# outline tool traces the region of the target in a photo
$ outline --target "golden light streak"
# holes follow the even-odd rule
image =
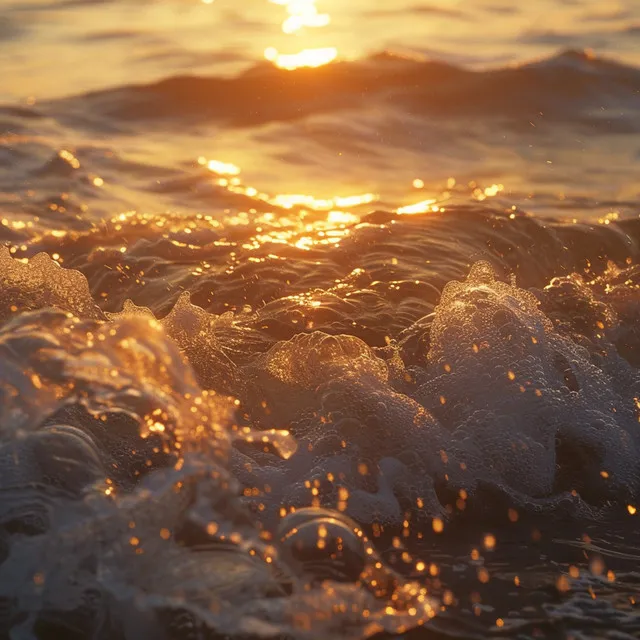
[[[231,163],[227,163],[216,160],[209,160],[207,163],[207,168],[211,171],[218,174],[223,175],[238,175],[240,172],[240,168],[235,165]]]
[[[372,193],[357,194],[349,196],[335,196],[331,198],[318,198],[309,194],[283,194],[269,195],[251,186],[243,185],[239,176],[241,169],[237,165],[216,160],[209,160],[201,155],[198,159],[199,165],[206,165],[209,170],[219,175],[229,175],[236,176],[230,179],[220,178],[217,183],[229,191],[267,202],[275,206],[286,209],[301,208],[316,211],[324,211],[329,212],[329,221],[340,224],[350,224],[358,221],[357,217],[343,209],[361,206],[375,202],[379,199],[379,195]]]
[[[359,218],[355,215],[351,213],[337,210],[334,210],[329,212],[327,220],[330,224],[354,224],[358,222]]]
[[[302,67],[316,68],[328,64],[337,58],[337,49],[334,47],[330,47],[310,49],[305,49],[297,53],[291,54],[280,54],[275,47],[268,47],[264,52],[265,58],[274,63],[277,67],[288,70],[293,70]]]
[[[379,195],[371,193],[366,193],[366,194],[350,196],[348,197],[336,197],[334,200],[335,205],[339,207],[351,207],[371,203],[379,199]]]
[[[423,213],[433,209],[433,204],[437,201],[434,199],[429,199],[413,204],[398,208],[396,211],[399,214],[412,214]],[[435,211],[439,210],[436,206]]]

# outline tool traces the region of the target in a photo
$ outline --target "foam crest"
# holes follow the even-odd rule
[[[35,429],[47,418],[68,405],[80,405],[99,420],[109,414],[123,414],[136,421],[143,436],[159,434],[170,447],[189,447],[195,442],[216,448],[224,455],[227,430],[231,415],[228,403],[201,391],[190,368],[174,343],[166,338],[158,322],[147,318],[130,316],[107,323],[79,319],[63,311],[44,310],[19,315],[0,330],[0,346],[5,364],[0,381],[4,402],[0,414],[3,438],[9,439],[18,431]]]
[[[450,518],[467,509],[488,512],[508,504],[527,510],[554,510],[573,515],[593,515],[613,501],[632,500],[640,489],[638,410],[639,376],[608,340],[602,317],[615,335],[615,312],[586,291],[578,298],[593,311],[593,328],[601,333],[593,345],[584,334],[551,319],[542,311],[538,296],[515,285],[498,280],[489,262],[475,263],[465,281],[448,283],[433,316],[422,319],[404,333],[401,344],[391,343],[375,355],[364,343],[314,332],[278,344],[251,367],[250,397],[243,405],[260,424],[285,423],[298,440],[298,450],[287,462],[234,452],[234,469],[245,485],[273,487],[266,505],[336,505],[360,522],[400,525],[408,517],[417,524],[434,517]],[[555,282],[547,292],[546,307],[553,309],[553,292],[561,288]],[[244,455],[259,462],[251,464]]]
[[[416,457],[442,466],[437,453],[443,432],[430,413],[405,394],[396,392],[390,384],[389,363],[380,358],[362,341],[350,336],[328,336],[318,331],[277,344],[251,367],[252,381],[248,388],[252,393],[243,404],[261,424],[286,424],[298,441],[297,452],[287,461],[268,459],[248,472],[245,458],[236,458],[236,472],[246,485],[260,487],[269,484],[268,508],[288,503],[297,507],[318,504],[329,506],[341,505],[341,509],[360,522],[398,523],[403,520],[406,509],[413,510],[419,502],[431,517],[442,511],[435,494],[432,476],[421,473],[425,466],[416,469]]]
[[[298,334],[290,340],[275,345],[266,356],[265,369],[276,379],[288,385],[309,388],[338,375],[343,371],[348,370],[354,371],[363,376],[371,376],[383,381],[388,378],[386,363],[376,357],[366,343],[359,339],[349,335],[332,336],[317,331],[310,334]]]
[[[40,253],[26,262],[21,261],[13,258],[8,248],[0,246],[0,319],[4,319],[17,311],[32,310],[50,306],[59,308],[85,318],[101,319],[103,315],[92,298],[87,280],[79,271],[61,268],[47,253]]]
[[[573,274],[555,278],[546,288],[528,290],[500,279],[488,261],[474,264],[465,280],[448,282],[435,305],[435,286],[390,275],[388,284],[374,280],[376,253],[371,253],[370,271],[357,269],[334,286],[233,313],[214,314],[193,303],[194,292],[182,292],[167,315],[128,299],[120,312],[102,313],[92,302],[85,276],[38,256],[25,264],[5,254],[4,292],[23,291],[0,330],[0,485],[6,499],[0,502],[0,526],[9,533],[9,559],[0,566],[0,582],[19,585],[20,608],[36,620],[52,610],[57,621],[107,611],[116,619],[134,619],[131,633],[190,625],[226,633],[305,636],[298,623],[344,638],[414,626],[430,618],[434,603],[379,563],[349,521],[412,532],[460,515],[490,517],[509,509],[594,517],[617,503],[635,502],[640,492],[638,405],[640,378],[634,366],[638,269],[611,265],[591,281]],[[359,314],[363,338],[337,331],[349,311]],[[80,550],[72,565],[47,564],[53,548],[71,554],[71,547]],[[390,320],[396,301],[409,311]],[[13,539],[12,531],[28,531],[28,539]],[[46,576],[44,586],[34,582],[33,573]],[[335,605],[339,612],[327,618],[322,612]],[[312,330],[317,319],[328,331]]]
[[[55,632],[71,627],[88,636],[117,633],[130,640],[184,630],[184,624],[203,632],[264,637],[315,637],[319,629],[339,638],[365,637],[383,630],[393,632],[422,624],[435,614],[435,605],[425,590],[390,573],[368,552],[366,540],[351,542],[354,553],[363,553],[360,571],[345,574],[329,546],[325,551],[308,536],[299,539],[301,554],[314,549],[314,562],[300,565],[246,507],[240,485],[227,466],[232,441],[256,442],[289,458],[296,448],[287,433],[237,427],[229,401],[201,389],[177,344],[151,315],[129,304],[122,314],[113,314],[108,322],[78,318],[62,310],[51,309],[22,313],[5,324],[0,331],[2,410],[0,414],[0,490],[0,528],[7,553],[0,566],[0,601],[6,614],[0,619],[0,630],[45,628]],[[213,318],[204,312],[194,312],[186,299],[167,321],[167,327],[197,335],[198,319],[208,327]],[[139,448],[147,457],[147,469],[126,483],[115,480],[118,465],[132,466],[132,459],[120,453],[124,447],[132,457]],[[306,532],[325,530],[326,513],[308,512]],[[389,575],[387,590],[371,589],[372,575]],[[64,419],[72,420],[80,426],[53,422]],[[104,430],[114,430],[114,438],[105,437]],[[324,576],[320,581],[312,566]]]
[[[430,379],[417,390],[414,397],[432,411],[452,431],[450,466],[464,465],[465,474],[454,473],[466,490],[474,490],[480,480],[507,487],[514,493],[544,500],[560,493],[573,491],[589,502],[601,505],[608,497],[638,491],[637,453],[639,444],[637,409],[631,388],[619,389],[618,376],[637,381],[637,374],[611,349],[607,356],[616,365],[602,368],[593,362],[587,349],[557,332],[553,324],[538,307],[537,298],[515,286],[497,281],[490,265],[483,263],[475,265],[465,283],[452,283],[446,287],[431,327],[431,348],[428,357]]]
[[[376,356],[371,348],[362,340],[353,336],[343,335],[332,336],[318,331],[306,334],[298,334],[289,340],[276,343],[268,352],[255,359],[254,363],[245,368],[248,378],[246,393],[241,397],[248,411],[262,424],[272,426],[287,426],[302,411],[315,405],[319,395],[317,391],[322,384],[347,377],[351,380],[360,378],[386,382],[389,374],[386,362]]]

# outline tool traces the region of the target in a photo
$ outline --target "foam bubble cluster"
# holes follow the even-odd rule
[[[103,311],[95,302],[86,278],[43,255],[20,261],[0,252],[0,401],[0,538],[4,559],[0,565],[1,630],[42,625],[59,632],[69,624],[90,635],[105,631],[133,639],[163,629],[183,635],[187,629],[250,636],[317,636],[319,629],[333,637],[364,637],[381,631],[398,632],[427,622],[435,613],[436,602],[385,564],[359,527],[402,529],[406,535],[441,529],[459,516],[489,518],[513,510],[593,517],[616,505],[635,502],[640,492],[637,268],[612,265],[591,281],[575,274],[558,277],[542,288],[526,289],[500,279],[489,262],[476,262],[465,279],[447,283],[436,305],[432,286],[398,280],[383,285],[360,270],[308,295],[216,315],[192,303],[194,292],[183,292],[166,315],[127,300],[120,311]],[[348,308],[357,313],[352,334],[345,330]],[[406,315],[391,318],[396,295]]]
[[[232,443],[239,441],[290,457],[296,446],[287,432],[240,427],[234,419],[232,399],[202,389],[178,345],[188,348],[186,335],[205,331],[216,322],[186,303],[162,323],[176,336],[172,340],[151,313],[130,306],[106,320],[77,317],[67,310],[53,308],[35,293],[26,308],[41,310],[18,312],[0,330],[2,409],[0,413],[0,530],[4,553],[0,569],[1,630],[20,628],[60,633],[71,627],[84,635],[134,638],[186,633],[188,629],[230,635],[315,637],[319,628],[336,637],[363,637],[382,631],[393,632],[425,623],[435,612],[435,603],[420,586],[409,583],[384,566],[356,524],[331,512],[314,509],[295,513],[295,522],[284,519],[278,531],[264,527],[242,501],[243,489],[228,467]],[[219,349],[213,336],[206,344]]]
[[[333,503],[345,489],[345,511],[361,521],[401,524],[406,518],[451,517],[470,501],[483,510],[482,491],[502,492],[512,504],[525,509],[560,509],[568,513],[592,515],[609,500],[626,500],[639,491],[638,375],[602,335],[597,349],[590,350],[542,312],[539,299],[532,293],[498,280],[488,262],[474,264],[466,281],[447,284],[433,316],[417,322],[404,338],[414,346],[405,352],[406,344],[394,343],[377,353],[350,337],[312,333],[277,345],[253,367],[258,370],[256,390],[269,410],[263,420],[285,422],[300,442],[297,455],[285,463],[276,462],[272,473],[282,487],[279,500],[296,504]],[[247,475],[239,464],[239,476],[258,483],[254,470]],[[259,473],[269,478],[268,462]],[[424,353],[416,354],[416,345],[423,345]]]

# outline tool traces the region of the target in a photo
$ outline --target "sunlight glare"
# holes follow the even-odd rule
[[[434,199],[429,199],[413,204],[398,208],[396,211],[399,214],[414,214],[423,213],[433,209],[432,205],[437,201]]]
[[[271,195],[261,192],[256,187],[244,185],[240,176],[241,168],[234,164],[216,160],[210,160],[201,155],[198,159],[198,164],[207,166],[209,170],[220,176],[234,176],[230,179],[223,177],[217,180],[217,184],[231,192],[244,195],[273,205],[285,209],[301,208],[321,212],[328,212],[328,222],[339,224],[348,224],[356,222],[358,218],[343,209],[356,207],[379,201],[379,195],[374,193],[365,193],[346,196],[335,196],[331,198],[318,198],[309,194],[281,194]]]
[[[222,175],[238,175],[240,172],[240,168],[235,165],[231,163],[227,163],[214,160],[208,160],[207,165],[208,169],[213,172]]]
[[[300,30],[306,27],[318,28],[325,27],[330,23],[330,16],[326,13],[319,13],[316,4],[316,0],[268,0],[274,4],[285,6],[288,16],[282,23],[282,30],[285,34],[300,36]],[[280,53],[274,46],[265,48],[264,57],[278,67],[287,70],[292,70],[302,67],[309,67],[313,68],[322,66],[334,61],[338,53],[336,47],[307,48],[296,53],[286,54]]]
[[[307,67],[316,68],[327,64],[333,61],[337,56],[337,49],[333,47],[310,49],[306,49],[294,54],[280,54],[275,47],[268,47],[264,53],[266,59],[274,63],[277,67],[288,70],[293,70],[302,67]]]
[[[270,0],[271,3],[285,6],[289,16],[282,22],[282,31],[287,34],[291,34],[295,33],[304,27],[310,27],[317,28],[327,26],[331,20],[329,14],[320,14],[316,6],[316,0]]]

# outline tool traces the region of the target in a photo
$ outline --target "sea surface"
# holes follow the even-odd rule
[[[616,0],[0,0],[0,640],[136,640],[438,638],[638,638],[640,630],[640,1]]]

